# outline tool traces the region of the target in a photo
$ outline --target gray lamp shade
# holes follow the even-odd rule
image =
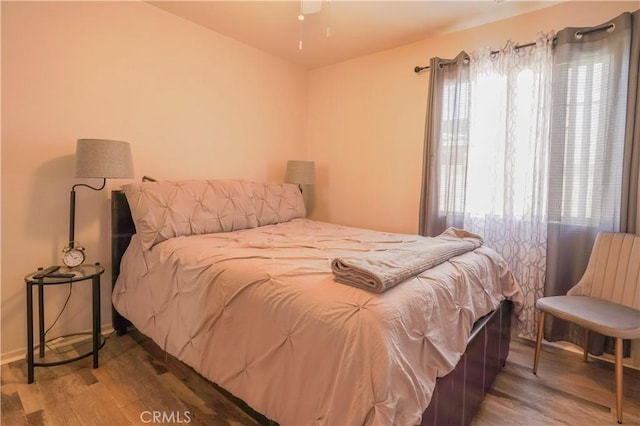
[[[76,177],[91,178],[134,178],[134,174],[130,144],[128,142],[100,139],[78,139],[76,147]]]
[[[285,177],[285,182],[302,185],[307,184],[315,184],[315,163],[312,161],[307,161],[289,160],[287,163],[287,167]]]

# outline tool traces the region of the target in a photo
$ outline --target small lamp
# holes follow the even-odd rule
[[[301,185],[306,184],[315,184],[315,163],[312,161],[308,161],[288,160],[285,176],[285,182],[290,183],[298,184],[300,190],[302,193],[302,189]]]
[[[78,139],[76,147],[76,177],[85,178],[102,178],[104,183],[99,187],[95,187],[85,184],[77,184],[73,185],[70,195],[69,247],[74,247],[75,207],[75,191],[76,187],[83,186],[96,191],[100,191],[105,187],[107,178],[134,178],[133,165],[130,145],[128,142],[100,139]]]

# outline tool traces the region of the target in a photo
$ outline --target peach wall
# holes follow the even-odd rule
[[[428,65],[430,57],[454,58],[461,50],[471,51],[484,46],[501,47],[509,39],[524,43],[533,40],[538,31],[559,30],[568,26],[597,25],[623,12],[638,9],[638,2],[568,2],[517,17],[474,28],[427,39],[419,42],[311,71],[309,86],[308,155],[317,164],[316,207],[312,217],[320,220],[389,231],[415,233],[418,229],[420,183],[422,174],[424,128],[429,77],[428,71],[417,75],[412,70],[417,65]]]
[[[67,243],[69,190],[74,183],[98,184],[97,180],[73,178],[75,142],[78,138],[104,138],[125,140],[131,142],[136,176],[149,175],[159,178],[212,177],[235,177],[266,181],[282,181],[287,159],[305,158],[308,71],[140,2],[2,2],[2,150],[1,154],[2,284],[1,312],[3,361],[17,354],[24,355],[26,321],[23,277],[38,266],[60,263],[61,249]],[[113,179],[102,192],[78,189],[76,237],[87,249],[89,261],[100,261],[110,269],[109,190],[127,182]],[[90,285],[75,284],[70,304],[51,335],[70,333],[90,328]],[[46,319],[50,325],[67,295],[66,287],[46,291]],[[110,273],[104,274],[102,284],[102,325],[110,326]]]

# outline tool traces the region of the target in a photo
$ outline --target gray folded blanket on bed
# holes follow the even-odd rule
[[[380,293],[398,284],[454,257],[473,250],[481,246],[483,242],[481,237],[461,229],[451,227],[437,237],[426,237],[406,248],[398,249],[392,249],[382,252],[374,252],[364,255],[336,258],[332,261],[331,266],[336,282],[353,286],[374,292]]]

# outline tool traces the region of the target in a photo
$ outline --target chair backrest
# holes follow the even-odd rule
[[[632,234],[618,233],[600,233],[597,237],[585,273],[581,279],[567,294],[572,295],[584,295],[603,299],[631,307],[635,309],[640,309],[640,236]]]

